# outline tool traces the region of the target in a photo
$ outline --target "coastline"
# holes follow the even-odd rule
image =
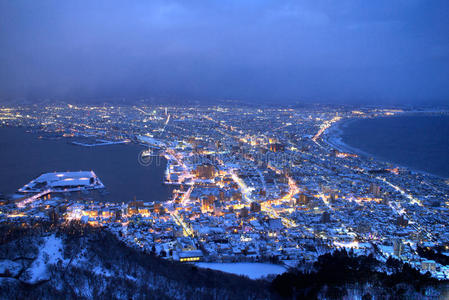
[[[370,154],[363,151],[354,147],[350,146],[343,141],[342,135],[344,130],[347,126],[355,121],[359,120],[359,118],[353,117],[354,118],[345,119],[335,123],[329,128],[326,131],[323,135],[323,141],[329,146],[341,152],[347,152],[354,153],[358,155],[371,156]]]
[[[367,152],[358,148],[351,146],[344,142],[342,136],[345,128],[355,121],[359,121],[367,118],[354,117],[345,119],[335,123],[323,134],[322,140],[330,147],[342,152],[354,153],[355,154],[366,159],[373,160],[380,163],[396,166],[410,171],[416,173],[437,178],[444,180],[448,179],[449,177],[445,177],[437,174],[434,174],[428,171],[419,169],[399,163],[395,162],[395,161],[383,158],[375,154]],[[392,118],[404,116],[427,116],[426,112],[419,113],[419,112],[409,112],[391,116],[382,116],[370,117],[369,119]]]

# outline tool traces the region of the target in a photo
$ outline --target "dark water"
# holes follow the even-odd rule
[[[68,143],[66,139],[54,140],[39,139],[37,134],[27,133],[23,128],[0,128],[0,192],[6,194],[14,193],[17,189],[43,173],[57,171],[68,171],[93,170],[104,184],[109,194],[102,196],[102,200],[114,202],[125,202],[135,199],[149,201],[164,201],[168,199],[170,194],[170,187],[162,184],[166,165],[166,159],[153,157],[153,161],[150,166],[144,167],[138,163],[138,155],[143,147],[131,144],[126,145],[122,144],[93,147],[76,146]]]
[[[449,177],[449,116],[410,116],[388,117],[372,119],[361,119],[350,122],[343,128],[342,140],[348,145],[361,150],[372,155],[377,158],[394,163],[430,173],[442,177]]]

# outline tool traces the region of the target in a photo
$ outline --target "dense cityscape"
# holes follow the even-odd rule
[[[0,299],[260,300],[302,299],[345,300],[449,299],[449,105],[449,0],[420,1],[300,0],[265,1],[97,0],[0,0]]]
[[[254,107],[233,105],[213,106],[180,106],[136,105],[132,106],[52,104],[45,106],[3,106],[0,110],[0,122],[3,127],[21,127],[43,139],[60,139],[79,147],[107,147],[111,144],[139,144],[143,150],[134,158],[144,166],[166,163],[166,172],[160,183],[173,186],[172,196],[163,203],[149,199],[113,199],[109,202],[86,201],[77,196],[81,191],[85,196],[91,190],[107,190],[93,169],[80,172],[61,172],[44,174],[21,187],[16,194],[3,196],[0,208],[0,221],[4,224],[18,224],[43,221],[59,222],[61,226],[76,221],[111,232],[130,247],[170,260],[184,262],[268,262],[293,267],[301,263],[313,263],[320,255],[344,248],[359,256],[371,254],[383,264],[391,257],[406,262],[423,274],[428,272],[436,279],[449,279],[449,269],[444,260],[449,254],[449,234],[445,228],[449,214],[449,180],[357,154],[340,142],[336,131],[347,122],[360,118],[385,117],[415,113],[399,109],[315,105],[299,108]],[[429,259],[428,253],[438,249],[441,257]],[[39,273],[27,279],[31,284],[41,280]],[[382,272],[389,273],[385,263]],[[432,114],[447,114],[442,110]]]

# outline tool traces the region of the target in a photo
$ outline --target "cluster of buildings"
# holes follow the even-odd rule
[[[381,262],[392,256],[407,262],[424,272],[429,271],[437,278],[449,278],[449,267],[420,256],[417,248],[449,247],[449,234],[445,229],[449,215],[449,184],[447,180],[355,154],[336,142],[335,130],[341,122],[350,119],[388,116],[405,112],[378,108],[312,107],[299,109],[231,107],[169,107],[151,106],[102,107],[61,105],[48,107],[40,113],[27,107],[3,108],[0,112],[0,121],[5,125],[21,125],[43,134],[71,139],[75,138],[135,142],[157,150],[168,161],[165,177],[160,180],[174,186],[172,197],[162,204],[148,199],[129,201],[123,198],[123,203],[91,203],[63,195],[38,197],[21,208],[12,201],[4,201],[1,211],[0,220],[23,222],[24,218],[59,218],[65,222],[76,220],[110,230],[129,245],[168,259],[189,262],[201,260],[225,262],[242,261],[269,261],[293,264],[315,260],[320,254],[344,247],[361,254],[374,254]]]

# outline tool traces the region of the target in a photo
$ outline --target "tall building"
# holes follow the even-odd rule
[[[195,170],[195,173],[198,178],[203,179],[211,179],[215,178],[216,174],[216,170],[214,165],[210,164],[205,164],[201,165],[198,165]]]
[[[214,206],[215,197],[211,196],[206,196],[206,195],[201,198],[201,210],[204,211],[208,211],[213,210]]]
[[[279,143],[273,143],[269,145],[270,151],[276,152],[283,151],[284,151],[285,148],[284,145],[283,145]]]
[[[237,191],[233,193],[231,197],[232,200],[237,201],[241,201],[242,199],[242,193],[238,191]]]
[[[261,210],[261,206],[258,202],[252,201],[254,202],[251,202],[250,206],[250,210],[253,212],[260,212]]]
[[[248,209],[245,207],[243,207],[240,211],[240,217],[243,218],[247,218],[248,216]]]
[[[220,190],[219,193],[219,199],[220,201],[224,201],[225,199],[225,195],[224,190]]]
[[[404,215],[400,215],[396,220],[396,224],[399,226],[403,226],[404,227],[408,225],[408,221],[405,217]]]
[[[309,197],[305,194],[301,194],[300,193],[299,198],[297,202],[297,204],[308,204],[309,202]]]
[[[369,193],[373,194],[375,197],[379,198],[381,195],[381,190],[379,186],[373,183],[371,183],[369,189]]]
[[[323,223],[327,223],[331,222],[331,220],[330,213],[326,211],[322,214],[320,222],[321,221]]]
[[[432,272],[436,271],[436,262],[432,260],[426,260],[421,263],[421,269],[425,271],[429,271]]]
[[[400,239],[395,239],[393,242],[393,247],[394,255],[399,256],[397,257],[401,256],[402,253],[404,249],[404,245],[402,240]]]

